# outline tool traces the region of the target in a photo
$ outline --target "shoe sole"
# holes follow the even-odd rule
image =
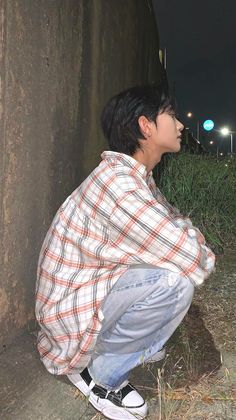
[[[108,400],[103,400],[101,399],[91,392],[89,399],[89,401],[93,406],[96,410],[103,414],[103,415],[109,419],[114,420],[141,420],[145,418],[147,414],[147,405],[145,402],[143,406],[139,408],[139,412],[136,412],[135,409],[128,409],[121,407],[117,407],[112,403]]]
[[[79,374],[74,374],[76,375],[71,374],[73,375],[67,375],[68,378],[75,386],[77,388],[82,392],[84,396],[88,397],[90,393],[90,389],[89,388],[86,384],[85,382]]]
[[[101,399],[93,393],[85,383],[79,374],[77,375],[67,375],[68,379],[82,392],[84,396],[89,397],[89,401],[93,406],[96,410],[103,414],[106,418],[113,420],[141,420],[145,418],[147,414],[147,406],[146,402],[142,407],[139,408],[139,412],[135,412],[135,409],[127,409],[120,407],[116,406],[108,400]]]

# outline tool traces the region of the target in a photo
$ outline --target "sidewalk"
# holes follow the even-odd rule
[[[25,334],[20,337],[0,355],[0,420],[91,420],[93,419],[100,420],[104,418],[88,403],[86,398],[69,382],[65,376],[56,377],[48,373],[40,361],[36,346],[36,338],[34,334]],[[141,384],[149,388],[155,388],[155,382],[152,376],[149,372],[141,367],[136,369],[135,378],[133,376],[133,383],[137,384]],[[156,404],[153,400],[150,412],[156,411]],[[148,392],[142,392],[145,398]],[[155,419],[156,416],[151,415],[150,419]]]
[[[87,420],[92,418],[94,414],[94,410],[87,406],[86,399],[80,398],[76,395],[76,389],[64,380],[59,380],[48,373],[40,362],[35,346],[36,338],[32,335],[25,334],[20,337],[1,355],[0,364],[0,392],[1,410],[0,419],[5,420],[24,420],[59,419],[63,420],[82,419]]]

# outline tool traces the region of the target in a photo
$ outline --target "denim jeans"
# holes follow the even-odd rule
[[[97,344],[91,362],[88,367],[91,376],[96,383],[110,390],[116,389],[128,378],[130,370],[155,356],[159,352],[181,322],[188,310],[193,297],[194,287],[190,280],[170,271],[142,264],[138,266],[131,266],[124,275],[120,277],[103,303],[102,310],[104,317],[102,328],[98,337]]]

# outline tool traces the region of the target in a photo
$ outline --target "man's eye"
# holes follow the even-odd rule
[[[179,120],[180,118],[178,114],[174,113],[170,115],[175,119]]]

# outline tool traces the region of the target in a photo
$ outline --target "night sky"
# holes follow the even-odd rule
[[[206,119],[210,118],[214,120],[216,130],[227,125],[232,131],[236,131],[236,7],[236,0],[200,0],[196,1],[186,0],[153,0],[158,26],[160,41],[160,48],[167,48],[167,70],[170,87],[174,86],[180,113],[184,123],[189,125],[189,120],[184,117],[188,111],[192,111],[195,116],[201,123]],[[234,136],[236,144],[236,133]]]

